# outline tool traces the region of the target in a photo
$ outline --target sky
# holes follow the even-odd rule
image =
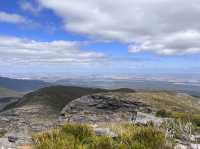
[[[194,0],[114,0],[27,0],[7,0],[1,2],[0,7],[0,75],[18,74],[37,75],[63,75],[67,76],[82,75],[121,75],[172,73],[200,73],[200,0]]]

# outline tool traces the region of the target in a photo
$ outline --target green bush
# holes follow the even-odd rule
[[[131,125],[129,124],[125,125],[124,129],[127,130],[122,133],[116,138],[112,138],[107,136],[97,136],[89,126],[80,124],[67,124],[61,128],[53,130],[50,132],[39,134],[33,136],[34,145],[34,149],[165,149],[165,144],[166,142],[164,133],[151,126],[144,127]]]
[[[137,126],[131,127],[131,125],[129,129],[126,130],[129,131],[123,134],[122,133],[121,139],[123,142],[129,146],[131,146],[131,149],[144,149],[142,148],[149,149],[155,149],[155,147],[159,149],[164,148],[165,142],[166,142],[164,133],[158,130],[153,127],[145,127]]]
[[[196,126],[200,127],[200,115],[193,115],[191,119],[193,120],[191,120]]]
[[[171,117],[177,119],[184,120],[182,121],[187,121],[188,123],[188,121],[192,123],[194,125],[198,127],[200,127],[200,114],[194,114],[188,113],[176,112],[172,112],[172,113]]]
[[[6,134],[6,130],[1,130],[0,133],[0,137],[2,137]]]
[[[160,110],[156,112],[156,116],[161,117],[165,117],[179,119],[183,121],[191,122],[192,124],[198,127],[200,127],[200,114],[196,114],[188,113],[180,112],[172,111],[170,112],[165,110],[165,109],[161,109],[163,110]]]
[[[44,133],[40,135],[37,135],[33,136],[33,141],[34,139],[35,144],[34,148],[37,149],[66,149],[64,148],[69,149],[75,149],[75,145],[76,143],[75,138],[71,135],[69,135],[67,136],[60,132],[60,130],[54,130],[51,132]],[[69,148],[66,148],[67,147]]]
[[[89,138],[94,136],[94,132],[91,129],[91,128],[86,125],[76,124],[68,124],[64,125],[61,129],[61,133],[62,132],[66,135],[71,135],[75,137],[77,139],[81,141],[82,141],[86,138]]]
[[[169,112],[164,109],[163,109],[161,110],[160,110],[156,112],[156,116],[161,117],[171,117],[171,112]]]
[[[113,147],[114,143],[113,139],[109,137],[105,137],[107,136],[103,137],[97,137],[93,143],[93,144],[90,145],[90,148],[93,149],[91,148],[98,149],[115,149]]]

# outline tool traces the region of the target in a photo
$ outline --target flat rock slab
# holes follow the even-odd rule
[[[95,131],[96,135],[101,136],[108,136],[113,138],[119,136],[117,134],[113,132],[108,128],[94,128],[94,133]]]
[[[60,120],[62,120],[66,122],[85,122],[89,123],[104,122],[113,122],[128,121],[136,117],[138,109],[144,108],[149,109],[149,106],[141,102],[125,99],[117,99],[114,97],[98,95],[92,95],[88,96],[84,96],[71,102],[62,110]]]
[[[165,119],[166,118],[161,118],[154,116],[156,115],[144,113],[142,112],[138,112],[137,115],[137,119],[136,117],[135,123],[147,124],[148,122],[152,122],[157,125],[159,126],[163,121],[167,120],[167,118]]]

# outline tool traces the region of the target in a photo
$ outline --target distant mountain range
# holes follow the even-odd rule
[[[185,92],[191,95],[196,96],[200,96],[200,86],[198,83],[194,85],[193,83],[179,83],[167,81],[148,80],[142,79],[110,79],[112,78],[106,79],[91,79],[83,78],[67,79],[59,80],[55,82],[51,82],[51,83],[40,80],[36,80],[18,79],[13,79],[4,77],[0,77],[0,87],[2,87],[19,92],[29,92],[34,91],[38,89],[54,85],[74,86],[85,87],[94,88],[111,89],[128,88],[138,90],[156,91],[154,90],[160,91],[164,91],[162,90],[168,91],[172,91]]]
[[[65,79],[56,81],[56,84],[63,85],[72,86],[91,87],[109,89],[128,88],[138,90],[155,91],[170,91],[185,92],[191,95],[196,96],[200,96],[200,85],[199,83],[195,84],[188,82],[178,83],[171,81],[157,80],[153,80],[137,79],[111,79],[113,78],[105,79],[83,79],[79,78],[81,79]]]
[[[8,89],[15,90],[13,91],[27,92],[38,89],[44,87],[46,87],[50,85],[51,84],[40,80],[31,80],[17,79],[13,79],[4,77],[0,77],[0,86]]]

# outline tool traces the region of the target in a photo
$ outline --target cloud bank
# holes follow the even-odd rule
[[[17,24],[26,23],[27,22],[26,18],[22,16],[17,14],[13,14],[5,12],[0,11],[0,22],[8,23]]]
[[[95,52],[82,51],[80,48],[80,43],[72,41],[66,41],[60,40],[48,42],[41,42],[33,40],[26,39],[14,37],[10,37],[0,36],[0,62],[5,63],[16,63],[31,64],[35,63],[42,64],[56,64],[60,63],[65,64],[71,63],[72,64],[80,64],[97,63],[101,61],[105,58],[104,54]]]
[[[199,42],[200,36],[200,19],[198,19],[200,15],[200,1],[198,0],[157,0],[81,0],[73,0],[69,1],[63,0],[38,0],[41,6],[54,11],[57,15],[61,17],[63,21],[66,30],[77,33],[87,35],[105,40],[115,40],[129,44],[129,52],[135,52],[148,51],[166,55],[200,53],[200,46]]]

